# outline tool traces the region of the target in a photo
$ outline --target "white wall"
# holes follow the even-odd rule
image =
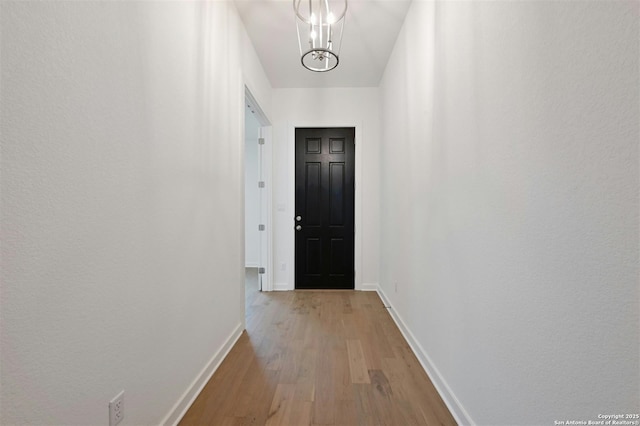
[[[378,88],[348,89],[273,89],[273,183],[274,261],[274,288],[281,290],[294,288],[294,170],[294,127],[356,127],[356,289],[369,289],[377,287],[379,266],[379,170],[380,116]]]
[[[123,388],[125,392],[125,424],[157,424],[182,410],[199,383],[194,381],[230,337],[239,335],[243,324],[244,258],[242,118],[245,83],[249,84],[264,109],[268,111],[270,88],[231,2],[1,2],[2,174],[1,424],[108,424],[107,402]]]
[[[598,414],[639,413],[638,185],[639,95],[638,2],[413,2],[381,84],[383,131],[382,149],[381,286],[433,376],[461,421],[487,425],[552,424],[554,420],[597,420]]]
[[[258,141],[260,125],[250,108],[245,108],[245,267],[259,267],[260,259],[260,234],[258,228],[260,221],[260,190],[258,186],[259,176],[259,148]]]

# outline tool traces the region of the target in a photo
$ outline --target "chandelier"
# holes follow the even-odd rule
[[[339,55],[342,42],[342,37],[347,7],[347,0],[292,0],[296,16],[296,25],[302,65],[309,70],[316,72],[325,72],[334,69],[339,63]]]

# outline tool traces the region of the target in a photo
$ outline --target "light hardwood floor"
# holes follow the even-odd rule
[[[248,285],[246,330],[182,420],[181,425],[372,425],[456,425],[454,420],[402,336],[376,293],[347,291],[306,291],[261,293]]]

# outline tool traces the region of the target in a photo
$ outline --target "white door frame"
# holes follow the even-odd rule
[[[290,290],[295,289],[295,233],[294,229],[295,205],[295,128],[325,128],[348,127],[355,128],[355,179],[354,246],[354,267],[355,271],[354,290],[362,290],[362,231],[363,227],[362,212],[362,191],[363,187],[362,170],[362,124],[358,122],[323,121],[305,122],[296,121],[287,123],[288,145],[288,155],[287,164],[289,188],[287,188],[289,199],[291,226],[286,228],[291,242],[287,263],[292,266],[288,271],[288,278]]]

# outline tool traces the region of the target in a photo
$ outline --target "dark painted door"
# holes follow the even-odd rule
[[[355,169],[355,128],[297,128],[295,135],[295,185],[296,189],[295,200],[295,288],[300,289],[354,289],[354,249]]]

